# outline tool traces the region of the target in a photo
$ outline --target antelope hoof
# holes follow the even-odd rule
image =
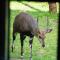
[[[21,59],[23,59],[23,56],[21,56]]]
[[[13,49],[16,47],[12,46],[12,51],[13,53]]]
[[[32,58],[29,59],[32,60]]]

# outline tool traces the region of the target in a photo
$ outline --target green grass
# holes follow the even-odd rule
[[[43,11],[48,11],[49,10],[48,7],[48,3],[46,2],[43,3],[43,2],[38,3],[40,2],[35,3],[37,2],[29,2],[25,1],[21,2],[11,1],[10,5],[10,9],[16,10],[20,10],[18,9],[22,10],[26,10],[27,12],[27,10],[34,11],[34,9],[29,8],[31,7],[26,6],[23,4],[21,3],[26,3],[31,6],[33,6],[33,7]],[[15,7],[16,7],[16,8],[15,9]]]
[[[31,7],[26,6],[23,4],[21,3],[25,3],[31,6],[40,10],[41,11],[45,11],[45,12],[49,11],[49,6],[48,2],[34,2],[30,1],[32,2],[24,1],[19,1],[21,2],[14,1],[10,1],[10,9],[14,10],[18,10],[29,11],[34,11],[36,10],[29,8]],[[56,5],[57,3],[57,12],[59,12],[59,3],[57,1]]]
[[[44,29],[46,28],[46,16],[50,17],[49,18],[49,28],[52,28],[54,30],[50,33],[46,34],[45,43],[46,47],[45,45],[45,48],[42,48],[41,45],[36,37],[34,37],[33,42],[33,47],[32,51],[33,57],[32,55],[33,59],[34,60],[56,60],[57,56],[57,40],[58,36],[57,38],[58,30],[58,26],[56,22],[57,20],[58,22],[58,14],[57,13],[53,14],[48,12],[44,12],[40,11],[42,12],[34,11],[26,11],[26,12],[36,18],[38,15],[39,17],[39,21],[38,25],[39,23],[39,28]],[[14,44],[15,44],[14,52],[12,54],[11,50],[11,46],[13,38],[12,37],[13,28],[13,24],[15,16],[21,12],[21,10],[10,10],[10,57],[13,58],[19,59],[21,55],[20,54],[21,50],[20,49],[20,38],[19,34],[17,34],[16,39]],[[24,58],[27,60],[29,60],[30,51],[29,44],[29,37],[26,37],[26,38],[24,42]]]

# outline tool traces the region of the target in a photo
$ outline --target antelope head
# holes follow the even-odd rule
[[[45,41],[44,41],[46,37],[46,33],[49,33],[53,30],[51,29],[46,29],[48,30],[41,31],[41,29],[38,33],[38,36],[39,40],[42,45],[42,47],[45,47]]]
[[[45,41],[44,41],[46,37],[46,33],[50,33],[52,30],[53,29],[49,29],[48,26],[48,19],[47,22],[47,28],[44,30],[38,30],[38,39],[39,41],[42,45],[42,47],[45,47]],[[38,22],[38,21],[37,20],[37,22]]]

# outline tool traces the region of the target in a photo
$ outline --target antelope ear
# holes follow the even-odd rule
[[[46,33],[50,33],[52,30],[53,29],[48,29],[47,28]]]

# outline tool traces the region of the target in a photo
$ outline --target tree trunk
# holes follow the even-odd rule
[[[49,11],[54,13],[58,11],[57,10],[56,2],[49,2]]]

